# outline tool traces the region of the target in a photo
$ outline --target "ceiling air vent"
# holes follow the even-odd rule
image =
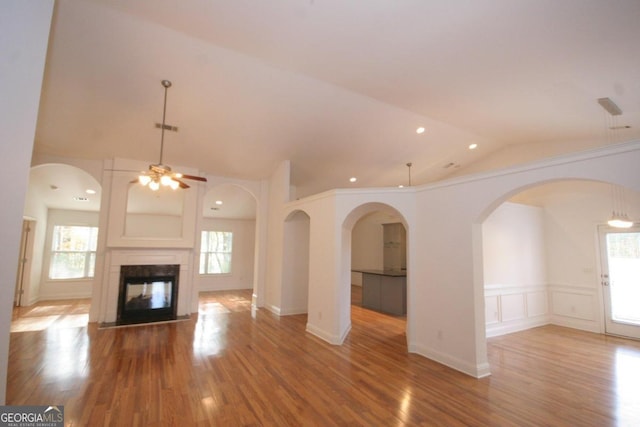
[[[176,132],[178,131],[178,128],[179,127],[166,124],[164,124],[164,128],[166,130]],[[155,127],[159,129],[161,129],[163,126],[161,123],[155,123]]]
[[[597,101],[603,108],[613,116],[621,115],[622,113],[621,109],[609,98],[599,98]]]

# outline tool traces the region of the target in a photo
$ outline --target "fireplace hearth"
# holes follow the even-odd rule
[[[179,276],[180,265],[122,265],[120,272],[120,281],[117,316],[116,325],[123,325],[175,320],[177,319],[177,307]]]

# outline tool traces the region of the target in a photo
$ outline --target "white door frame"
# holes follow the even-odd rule
[[[611,318],[610,312],[611,308],[610,303],[610,292],[609,283],[610,281],[608,263],[608,252],[605,238],[607,234],[616,232],[621,233],[640,233],[640,226],[635,225],[634,227],[626,229],[614,228],[607,225],[600,225],[598,228],[598,247],[600,274],[599,278],[602,295],[603,330],[605,334],[622,336],[636,339],[640,339],[640,326],[637,326],[620,322],[614,322]]]
[[[36,221],[24,218],[22,226],[20,249],[17,269],[14,298],[14,306],[22,306],[25,301],[25,295],[28,295],[28,290],[30,285],[31,273],[31,263],[33,252],[33,237]]]

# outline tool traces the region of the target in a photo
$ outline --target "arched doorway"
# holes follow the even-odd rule
[[[60,266],[64,271],[53,274],[57,257],[62,263],[64,248],[60,248],[59,256],[51,253],[53,235],[57,227],[98,227],[101,195],[101,185],[92,175],[77,167],[65,164],[42,164],[31,168],[29,185],[26,197],[24,216],[35,221],[34,234],[34,249],[29,290],[25,289],[25,298],[27,305],[32,301],[71,298],[91,298],[96,256],[89,253],[97,251],[97,239],[88,243],[87,259],[77,266]]]
[[[198,269],[194,272],[198,277],[198,291],[208,291],[252,289],[254,285],[256,246],[257,203],[255,195],[246,189],[236,184],[224,183],[215,186],[207,191],[203,198],[202,205],[202,216],[200,224]]]
[[[507,198],[487,216],[482,225],[485,318],[487,338],[550,323],[598,333],[608,332],[606,299],[609,289],[603,286],[603,268],[598,230],[604,228],[612,213],[612,184],[586,180],[558,180],[524,188]],[[635,219],[640,212],[640,194],[626,189],[626,203],[629,215]]]
[[[373,310],[383,316],[392,316],[401,321],[403,330],[407,330],[407,301],[409,293],[409,272],[406,264],[408,227],[404,216],[395,208],[386,204],[374,202],[363,204],[355,208],[348,214],[343,223],[343,237],[342,241],[343,261],[349,260],[345,270],[349,271],[350,280],[344,281],[345,289],[339,289],[340,296],[350,302],[347,306],[354,307],[354,297],[358,299],[357,309]],[[353,321],[353,307],[350,315]]]

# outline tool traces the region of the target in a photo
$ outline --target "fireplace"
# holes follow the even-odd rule
[[[180,265],[122,265],[120,271],[120,281],[117,316],[116,324],[120,325],[175,320],[177,316],[177,306],[179,275]]]

